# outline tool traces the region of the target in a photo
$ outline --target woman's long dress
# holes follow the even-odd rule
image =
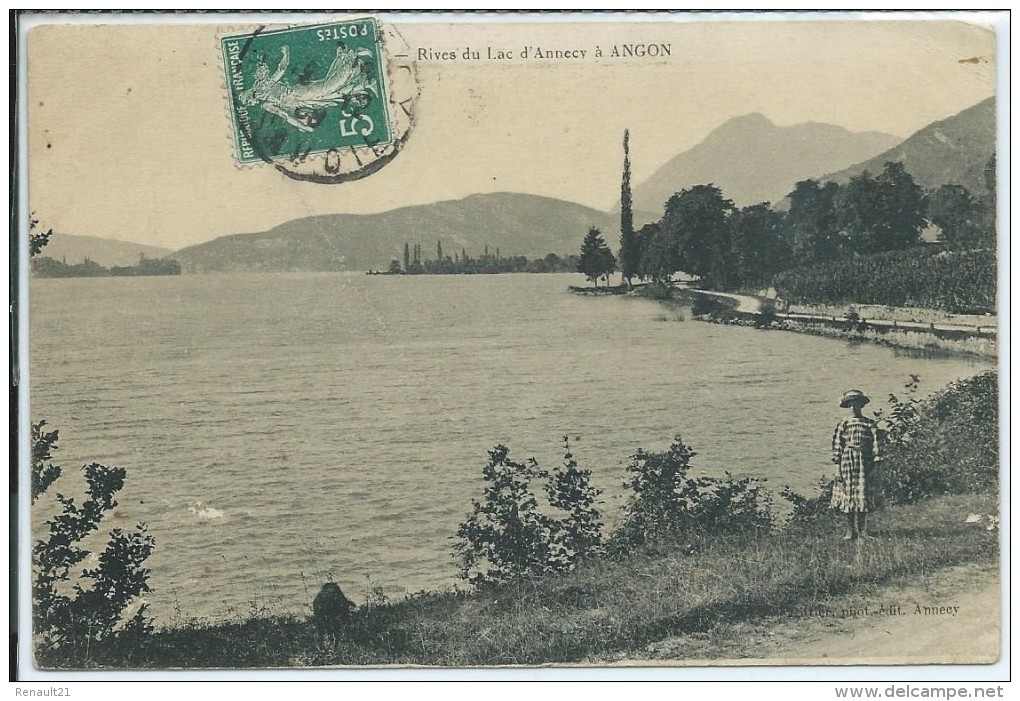
[[[858,418],[852,417],[840,421],[837,425],[832,439],[833,459],[838,465],[838,473],[833,486],[831,503],[832,507],[845,513],[858,512],[867,512],[873,508],[874,477],[873,470],[875,461],[878,457],[878,430],[875,421],[864,417]]]

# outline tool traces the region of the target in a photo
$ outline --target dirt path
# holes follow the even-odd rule
[[[921,582],[886,586],[842,600],[830,600],[810,611],[796,612],[792,615],[726,624],[711,633],[669,638],[647,647],[647,655],[609,661],[620,666],[781,665],[993,664],[1000,655],[1001,611],[998,568],[993,565],[968,565],[940,571]]]
[[[806,663],[869,663],[873,664],[908,663],[995,663],[1000,653],[1001,601],[997,570],[976,566],[951,569],[942,573],[926,586],[913,585],[887,588],[872,598],[869,614],[845,621],[841,630],[814,625],[802,632],[803,638],[777,650],[783,658]],[[876,614],[874,610],[883,607],[897,610],[899,615]]]

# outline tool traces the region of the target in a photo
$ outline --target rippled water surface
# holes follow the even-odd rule
[[[862,387],[879,405],[913,373],[921,374],[923,394],[986,368],[988,363],[963,359],[921,359],[879,347],[784,333],[672,320],[676,314],[649,300],[575,297],[565,291],[575,275],[399,277],[334,274],[252,275],[36,280],[31,284],[31,415],[61,430],[57,461],[69,469],[92,460],[127,467],[128,476],[113,523],[126,527],[144,520],[158,541],[152,558],[152,612],[162,622],[176,614],[220,620],[265,605],[275,612],[304,613],[322,581],[332,576],[356,602],[375,586],[393,594],[455,583],[450,537],[481,490],[480,469],[492,445],[505,442],[518,459],[533,455],[549,467],[560,461],[562,436],[570,433],[575,454],[606,493],[604,508],[611,516],[619,507],[626,459],[638,447],[663,450],[676,432],[695,448],[698,472],[764,476],[775,489],[784,484],[809,492],[828,465],[828,443],[841,391]],[[43,499],[33,518],[38,526],[53,503]]]

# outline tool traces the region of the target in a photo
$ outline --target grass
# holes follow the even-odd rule
[[[566,575],[535,579],[478,592],[434,592],[411,595],[403,600],[363,608],[336,637],[321,636],[309,622],[289,617],[261,616],[230,624],[192,624],[157,631],[142,640],[97,647],[83,666],[98,668],[179,668],[420,665],[459,666],[529,665],[548,663],[585,664],[600,659],[640,655],[656,642],[672,636],[703,635],[723,640],[743,622],[824,604],[827,599],[889,583],[922,578],[951,565],[995,562],[999,547],[997,533],[964,521],[969,513],[997,513],[997,499],[991,495],[951,495],[913,505],[889,508],[872,517],[876,537],[854,545],[840,540],[842,521],[834,517],[768,534],[710,538],[693,537],[683,543],[661,544],[624,557],[588,563]],[[57,656],[39,661],[48,667],[82,667],[82,660],[62,660]]]

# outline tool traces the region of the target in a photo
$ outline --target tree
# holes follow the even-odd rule
[[[410,266],[411,265],[409,244],[405,241],[404,245],[403,254],[403,268],[405,272],[409,272]]]
[[[35,229],[38,227],[39,221],[30,216],[29,223],[29,236],[30,258],[37,256],[48,243],[53,231],[50,229],[44,232],[35,232]]]
[[[675,194],[669,199],[661,225],[662,232],[677,250],[677,260],[683,271],[700,276],[705,284],[725,286],[730,275],[726,259],[730,246],[730,240],[727,218],[734,208],[732,201],[723,197],[720,188],[711,185],[698,185]]]
[[[733,213],[729,219],[732,250],[730,262],[732,281],[740,285],[757,285],[765,283],[776,273],[788,266],[790,257],[789,247],[783,235],[783,218],[781,214],[772,210],[767,202],[743,208]]]
[[[584,274],[588,280],[593,281],[597,288],[599,278],[603,276],[608,284],[609,275],[616,270],[616,261],[615,257],[602,237],[600,230],[595,227],[591,227],[586,235],[581,248],[577,271]]]
[[[391,274],[400,274],[402,271],[400,263],[397,259],[392,259],[389,265],[388,272]]]
[[[823,187],[817,180],[809,179],[797,183],[794,190],[789,194],[790,206],[784,220],[785,237],[791,247],[794,259],[799,266],[828,262],[836,258],[842,249],[842,241],[836,216],[836,204],[839,188],[834,182],[826,182]]]
[[[962,186],[954,184],[945,184],[929,196],[927,202],[927,219],[942,230],[940,239],[953,248],[965,249],[981,247],[995,242],[994,227],[989,230],[981,202]]]
[[[866,254],[907,248],[919,242],[921,230],[925,223],[925,205],[923,192],[900,162],[887,162],[879,176],[873,177],[867,171],[851,178],[850,182],[840,188],[836,204],[839,223],[849,249],[858,254]]]
[[[96,567],[81,568],[91,553],[79,544],[98,529],[106,514],[117,507],[115,496],[124,486],[126,469],[92,463],[82,467],[86,484],[86,497],[79,506],[72,497],[59,493],[55,497],[62,510],[57,516],[47,521],[48,534],[33,545],[33,612],[34,634],[43,652],[57,648],[86,655],[93,644],[117,636],[129,636],[151,630],[151,622],[147,616],[147,604],[141,603],[128,618],[129,609],[149,590],[148,580],[150,571],[143,566],[156,544],[143,522],[133,532],[115,528],[110,532],[105,549],[96,556]],[[44,432],[45,421],[33,425],[33,465],[32,494],[34,503],[60,476],[63,469],[50,463],[51,452],[56,449],[57,432]]]
[[[925,225],[925,199],[923,190],[905,169],[902,162],[886,162],[882,173],[875,179],[880,187],[882,224],[877,233],[878,251],[896,250],[916,245],[920,240],[920,233]]]
[[[673,274],[680,269],[676,245],[662,229],[658,222],[645,224],[637,234],[640,242],[641,255],[639,269],[640,275],[662,284],[669,284]]]
[[[640,241],[634,230],[633,221],[631,182],[631,173],[629,155],[629,130],[625,130],[623,145],[624,149],[624,158],[621,191],[621,231],[619,257],[621,275],[630,288],[634,276],[638,274],[641,261],[641,254]]]

